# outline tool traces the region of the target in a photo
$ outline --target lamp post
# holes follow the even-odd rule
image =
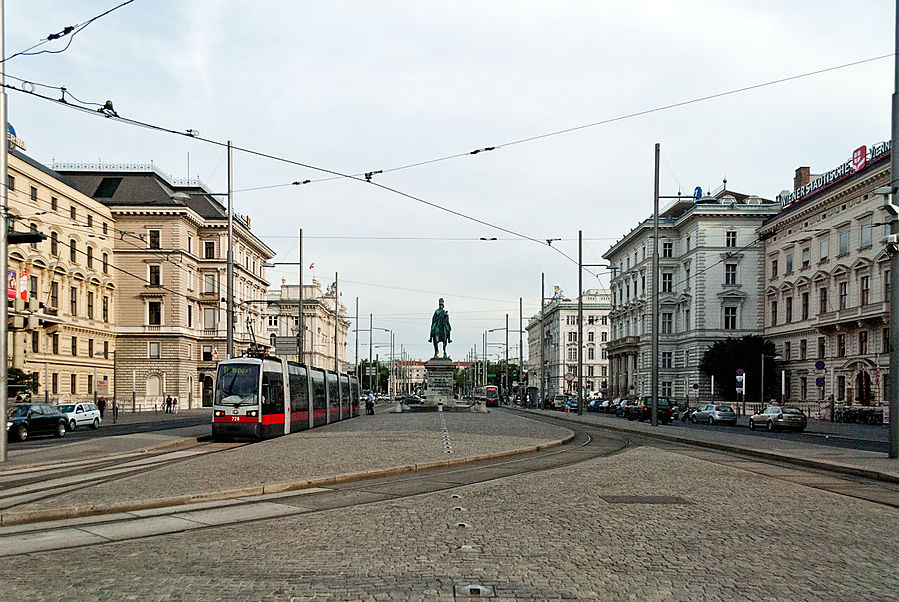
[[[760,389],[760,404],[763,408],[765,404],[764,393],[765,363],[765,358],[769,358],[775,361],[779,361],[783,360],[783,357],[779,355],[770,355],[762,354],[761,357]],[[744,417],[746,412],[745,401],[745,394],[744,392],[743,401],[743,407],[742,409]]]

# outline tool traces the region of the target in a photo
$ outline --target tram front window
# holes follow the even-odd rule
[[[214,403],[221,405],[232,405],[236,407],[243,405],[255,405],[257,401],[259,378],[259,367],[254,365],[224,364],[219,366]]]

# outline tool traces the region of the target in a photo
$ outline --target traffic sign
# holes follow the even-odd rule
[[[823,360],[819,360],[815,362],[815,368],[819,370],[821,370],[825,368],[825,363]]]
[[[742,369],[737,369],[736,372],[737,376],[741,376],[744,375],[744,370]]]
[[[699,387],[698,383],[694,383],[693,382],[692,387],[696,391]]]
[[[571,382],[575,380],[576,379],[576,375],[570,372],[568,373],[566,373],[565,378],[567,381]]]
[[[816,386],[820,387],[824,387],[825,385],[825,379],[822,377],[817,377],[815,383],[816,381]]]

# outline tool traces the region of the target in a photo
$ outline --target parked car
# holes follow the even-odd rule
[[[628,408],[636,403],[637,399],[633,399],[625,398],[627,399],[622,399],[620,403],[617,407],[615,411],[615,415],[619,417],[623,417],[627,415]]]
[[[569,398],[567,402],[568,409],[573,412],[577,412],[578,408],[578,401],[575,397],[575,399],[571,399]]]
[[[75,404],[62,404],[56,407],[61,413],[65,414],[68,420],[68,427],[70,431],[74,431],[78,426],[89,426],[94,429],[98,429],[102,421],[99,410],[95,404],[91,403],[77,403]]]
[[[652,408],[652,401],[651,397],[647,396],[638,400],[632,405],[627,408],[627,416],[628,420],[632,420],[636,419],[640,421],[651,420]],[[670,400],[665,397],[658,397],[657,402],[657,415],[659,422],[667,423],[673,420],[675,409]]]
[[[768,406],[763,412],[755,414],[749,418],[749,424],[750,430],[762,426],[769,431],[785,429],[790,429],[801,431],[805,429],[807,424],[807,417],[799,408],[779,406]]]
[[[608,401],[604,401],[598,398],[596,399],[592,399],[585,407],[586,411],[591,412],[599,412],[601,407],[603,403],[608,403]]]
[[[603,411],[606,413],[615,414],[618,408],[622,401],[622,398],[618,397],[610,401],[608,405],[604,407]]]
[[[9,406],[7,413],[7,436],[16,440],[25,441],[30,435],[52,434],[57,437],[64,437],[67,431],[68,418],[54,407],[43,403],[32,403],[30,404],[20,404]]]
[[[422,398],[417,395],[406,394],[402,398],[402,402],[408,405],[424,404]]]
[[[690,416],[690,421],[693,423],[723,424],[736,425],[737,419],[736,413],[731,406],[723,404],[707,404],[694,411]]]
[[[564,410],[567,404],[568,400],[568,396],[563,394],[555,394],[552,399],[552,405],[553,409],[558,410]]]

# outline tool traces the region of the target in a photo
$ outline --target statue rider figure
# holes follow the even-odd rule
[[[447,358],[446,351],[446,344],[452,342],[450,337],[451,327],[449,319],[449,314],[444,309],[444,298],[439,298],[439,306],[434,312],[431,325],[429,342],[433,342],[435,354],[433,358],[438,358],[438,342],[443,342],[443,358]]]

